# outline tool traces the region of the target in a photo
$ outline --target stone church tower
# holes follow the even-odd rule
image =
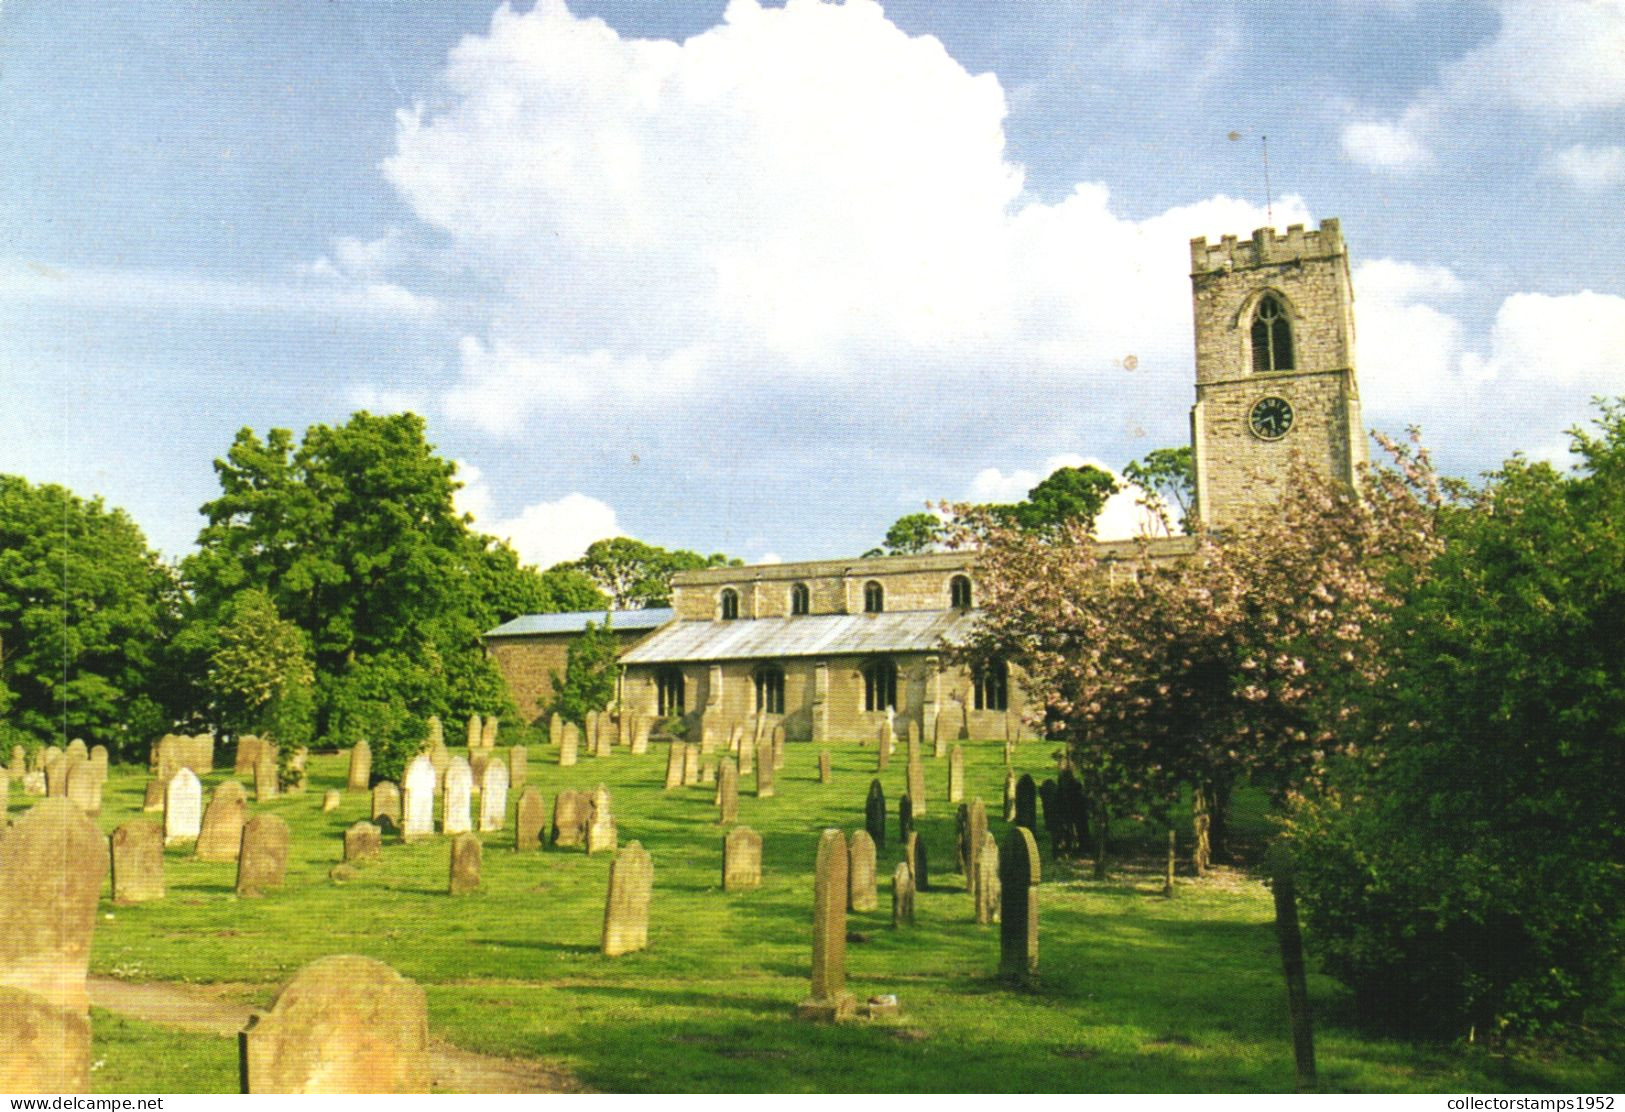
[[[1348,258],[1337,219],[1327,219],[1314,231],[1293,224],[1282,237],[1271,228],[1258,229],[1247,243],[1226,235],[1217,246],[1200,237],[1191,242],[1196,358],[1196,402],[1191,413],[1197,516],[1212,529],[1240,528],[1269,515],[1283,492],[1285,479],[1295,460],[1324,474],[1352,484],[1367,455],[1354,367],[1354,326]]]

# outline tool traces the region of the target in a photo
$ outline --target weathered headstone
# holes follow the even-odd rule
[[[719,809],[719,824],[732,825],[737,822],[739,798],[737,766],[733,760],[724,758],[718,777],[717,796],[717,805]]]
[[[451,839],[450,847],[449,894],[455,896],[474,891],[480,886],[482,847],[479,839],[475,834],[465,831],[458,834]]]
[[[1016,817],[1016,800],[1017,782],[1013,772],[1007,768],[1003,794],[1003,818],[1005,822],[1014,822]]]
[[[1068,849],[1073,852],[1088,852],[1092,847],[1089,833],[1087,800],[1081,782],[1072,769],[1068,768],[1061,771],[1058,778],[1059,788],[1059,806],[1065,822]],[[1199,823],[1207,817],[1199,809],[1196,817]]]
[[[1059,788],[1054,780],[1046,779],[1040,784],[1038,793],[1041,806],[1041,817],[1051,843],[1052,855],[1058,856],[1062,853],[1065,840],[1065,821],[1060,813],[1059,796]]]
[[[108,774],[109,754],[107,748],[99,744],[90,748],[89,755],[89,762],[105,783]]]
[[[73,755],[64,759],[67,766],[66,796],[88,815],[95,816],[100,814],[102,803],[102,787],[105,777],[86,757]]]
[[[949,758],[948,803],[957,804],[962,802],[964,797],[964,754],[961,746],[956,745],[952,748]]]
[[[821,750],[818,759],[819,780],[820,784],[830,784],[832,775],[831,758],[829,750]]]
[[[643,715],[637,715],[634,720],[631,736],[630,750],[633,755],[645,755],[648,751],[653,724],[653,720]]]
[[[0,841],[0,1010],[0,1091],[21,1094],[89,1093],[91,1036],[85,984],[97,904],[108,864],[107,844],[92,820],[68,800],[46,798],[27,811]]]
[[[426,724],[427,729],[426,744],[429,749],[444,744],[444,731],[442,721],[438,715],[430,715]]]
[[[892,914],[894,927],[911,926],[915,923],[915,890],[912,874],[906,862],[899,862],[893,874],[892,883]]]
[[[395,833],[400,831],[402,823],[402,803],[400,790],[392,781],[382,781],[372,789],[371,804],[371,821],[386,833]]]
[[[854,912],[875,910],[878,905],[876,886],[876,846],[866,831],[858,831],[851,838],[849,848],[849,909]]]
[[[288,825],[278,814],[262,813],[250,817],[243,827],[241,847],[239,854],[236,892],[239,897],[261,896],[265,891],[283,887],[289,851],[290,837]]]
[[[480,807],[479,830],[483,832],[499,831],[505,827],[509,776],[507,766],[499,760],[490,760],[486,766],[482,786]]]
[[[922,760],[917,756],[907,762],[906,771],[907,789],[913,808],[913,813],[916,820],[925,816],[927,812],[925,777]]]
[[[430,744],[427,754],[436,777],[437,784],[443,784],[445,776],[452,759],[452,753],[442,740]]]
[[[761,856],[762,840],[760,835],[749,827],[739,826],[725,835],[723,849],[723,889],[730,892],[758,888],[761,881]]]
[[[647,945],[649,915],[652,891],[653,867],[650,856],[637,841],[633,841],[618,853],[610,868],[602,940],[602,954],[612,957],[641,950]]]
[[[999,880],[1001,891],[1001,978],[1020,984],[1030,984],[1036,976],[1038,965],[1038,886],[1040,879],[1040,859],[1036,843],[1029,828],[1018,826],[1009,830],[999,850]]]
[[[146,821],[134,821],[119,826],[110,837],[110,850],[113,898],[115,905],[124,906],[163,898],[165,893],[163,863],[164,831],[158,823]]]
[[[603,851],[614,852],[617,846],[617,831],[611,808],[611,796],[606,786],[601,783],[594,790],[591,797],[589,822],[586,835],[586,850],[589,855]]]
[[[909,838],[914,831],[914,823],[911,797],[906,793],[899,798],[898,811],[899,834],[898,839],[900,845],[906,846]]]
[[[347,790],[364,791],[369,787],[372,759],[370,746],[365,739],[357,741],[351,750],[348,768]]]
[[[846,989],[845,951],[846,947],[846,915],[848,895],[848,851],[845,837],[840,830],[826,829],[820,839],[816,856],[813,922],[813,944],[810,997],[798,1007],[798,1015],[804,1018],[836,1020],[853,1014],[857,1002]]]
[[[241,784],[234,780],[227,780],[216,787],[203,814],[194,855],[201,861],[224,862],[236,861],[241,847],[242,829],[247,817],[247,794]]]
[[[599,715],[594,736],[594,756],[599,757],[611,757],[615,727],[611,714],[607,711]]]
[[[871,781],[865,804],[865,828],[879,849],[886,845],[885,831],[888,819],[884,791],[879,780],[875,779]]]
[[[294,749],[290,756],[289,769],[291,784],[285,785],[287,791],[294,794],[301,794],[307,789],[307,766],[309,751],[307,747],[301,746]]]
[[[699,784],[699,771],[701,751],[699,746],[689,744],[684,747],[683,764],[683,786],[693,786]]]
[[[591,814],[591,794],[585,792],[562,789],[555,798],[552,835],[552,844],[562,847],[574,847],[584,845]]]
[[[975,923],[982,925],[989,925],[1000,921],[1002,900],[1000,874],[1000,855],[998,843],[991,833],[984,831],[982,835],[981,846],[975,862],[976,881],[973,892],[975,903]]]
[[[961,852],[962,856],[961,871],[967,878],[967,888],[973,890],[972,878],[975,874],[975,863],[980,853],[983,839],[988,830],[985,806],[979,796],[969,803],[961,805],[961,810],[965,817],[963,840],[961,844]]]
[[[786,756],[785,749],[786,736],[782,723],[773,726],[770,736],[774,771],[780,771],[784,769]]]
[[[925,843],[916,830],[910,834],[904,845],[904,860],[909,864],[917,891],[930,891],[928,860]]]
[[[757,751],[755,745],[742,745],[737,751],[740,774],[742,777],[749,776],[754,776],[757,762]]]
[[[1031,775],[1023,774],[1016,784],[1014,822],[1018,826],[1033,830],[1037,828],[1036,786]]]
[[[757,748],[755,773],[756,779],[756,798],[770,798],[774,796],[774,766],[771,742],[765,739]]]
[[[336,954],[306,965],[280,992],[269,1014],[256,1015],[239,1035],[241,1090],[248,1094],[426,1094],[430,1090],[427,1008],[424,990],[379,961],[363,957]]]
[[[233,770],[235,776],[250,776],[258,760],[260,747],[264,744],[259,737],[252,735],[243,735],[237,741]]]
[[[145,788],[142,809],[144,813],[161,813],[164,808],[167,783],[156,778],[148,780]]]
[[[463,757],[454,757],[447,770],[442,805],[441,831],[443,835],[455,835],[471,832],[472,769]]]
[[[888,770],[891,751],[889,741],[891,732],[889,723],[883,723],[879,731],[877,748],[876,771],[881,772]]]
[[[738,752],[741,747],[748,744],[754,748],[757,740],[753,737],[748,737],[742,725],[736,723],[731,727],[728,746],[730,752]]]
[[[407,768],[403,783],[401,797],[402,811],[400,828],[403,839],[409,841],[432,836],[434,832],[434,807],[437,783],[436,772],[428,755],[420,755],[412,760]]]
[[[338,810],[342,802],[342,793],[336,789],[326,789],[324,793],[321,809],[323,813],[331,813]]]
[[[476,713],[469,717],[466,724],[465,743],[466,747],[472,749],[481,748],[483,726],[480,716]]]
[[[182,767],[170,781],[166,789],[165,802],[165,845],[171,845],[194,840],[198,837],[201,819],[201,786],[195,774],[188,768]]]
[[[945,756],[949,739],[950,722],[949,711],[939,711],[935,717],[933,725],[933,758],[940,759]]]
[[[561,740],[559,746],[558,766],[563,767],[571,767],[577,763],[580,743],[580,731],[574,722],[565,722],[562,727]]]
[[[476,747],[469,750],[467,760],[470,766],[472,791],[475,795],[481,792],[483,783],[484,770],[491,761],[492,757],[491,751],[480,747]]]
[[[46,761],[44,766],[48,797],[67,798],[67,775],[69,763],[65,756],[55,752]]]
[[[65,755],[72,756],[76,756],[81,759],[88,760],[88,748],[83,739],[76,737],[70,741],[65,751]]]
[[[881,747],[889,755],[896,750],[896,737],[894,721],[894,708],[888,707],[881,725],[879,738]]]
[[[280,794],[279,773],[276,747],[268,743],[262,743],[259,748],[254,766],[255,800],[262,803],[275,798]]]
[[[481,747],[489,750],[495,748],[497,742],[499,726],[499,717],[495,715],[490,715],[483,721],[480,742]]]
[[[515,835],[515,850],[521,852],[539,850],[546,822],[544,804],[540,790],[534,785],[527,784],[521,789],[516,808]]]
[[[510,791],[517,791],[523,788],[528,780],[528,750],[523,745],[516,745],[509,750],[508,757],[509,787]]]
[[[595,710],[589,710],[585,716],[583,724],[582,739],[589,755],[597,756],[600,713]]]
[[[678,741],[673,740],[668,747],[668,757],[664,780],[664,788],[669,790],[682,786],[685,745]]]
[[[11,779],[20,780],[27,771],[26,762],[26,753],[22,745],[12,745],[9,757],[8,772]]]
[[[379,827],[370,822],[358,821],[346,829],[343,836],[343,862],[348,863],[380,859],[382,833]]]
[[[553,712],[549,719],[548,737],[550,745],[559,746],[562,742],[563,736],[564,722],[560,714]]]
[[[700,781],[701,785],[715,785],[717,778],[717,767],[715,763],[711,761],[704,761],[701,766]]]
[[[920,728],[917,720],[909,719],[906,730],[906,752],[908,760],[912,761],[920,757],[922,752]]]

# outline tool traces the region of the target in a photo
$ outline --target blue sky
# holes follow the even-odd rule
[[[1186,438],[1192,383],[1187,238],[1247,232],[1267,221],[1260,136],[1268,136],[1275,225],[1339,216],[1355,262],[1360,377],[1367,423],[1393,433],[1418,422],[1445,468],[1474,475],[1516,451],[1557,460],[1592,396],[1625,390],[1625,3],[1190,3],[700,2],[326,3],[4,0],[0,29],[0,469],[123,505],[168,555],[186,551],[234,431],[340,422],[354,409],[414,408],[469,482],[463,505],[545,565],[608,533],[755,559],[847,556],[874,545],[892,520],[937,498],[1017,498],[1052,466],[1090,458],[1113,467]]]

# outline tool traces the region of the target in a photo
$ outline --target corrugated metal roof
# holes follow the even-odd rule
[[[717,621],[679,621],[662,628],[621,656],[622,664],[661,663],[929,651],[964,642],[980,618],[977,611],[936,610],[871,614],[821,615]]]
[[[629,610],[571,612],[522,615],[484,634],[485,637],[496,637],[583,632],[588,622],[602,626],[608,618],[613,629],[620,631],[636,631],[654,629],[674,618],[675,612],[671,607]]]

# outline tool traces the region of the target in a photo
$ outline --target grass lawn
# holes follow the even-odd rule
[[[229,983],[235,1000],[268,1005],[280,983],[311,959],[338,952],[371,955],[426,987],[434,1036],[486,1054],[548,1058],[594,1089],[617,1091],[1290,1091],[1294,1084],[1285,997],[1266,889],[1241,870],[1183,882],[1174,900],[1163,900],[1150,851],[1156,832],[1122,831],[1148,851],[1142,863],[1121,860],[1105,882],[1045,853],[1040,905],[1041,987],[1029,993],[997,984],[998,928],[977,927],[954,862],[954,808],[946,804],[947,762],[927,758],[928,815],[919,821],[936,886],[918,897],[915,929],[890,927],[889,876],[900,854],[894,818],[905,775],[901,749],[881,777],[894,821],[879,857],[882,911],[849,916],[849,983],[856,994],[898,993],[903,1013],[893,1021],[821,1027],[791,1018],[808,989],[813,857],[822,828],[860,829],[875,750],[835,743],[833,784],[817,784],[815,746],[791,743],[774,799],[756,800],[745,777],[739,819],[764,835],[762,888],[728,895],[720,890],[721,833],[709,786],[662,791],[665,747],[558,768],[547,745],[530,746],[530,775],[550,806],[558,789],[610,786],[622,844],[639,839],[655,860],[655,889],[648,950],[612,960],[598,953],[609,857],[575,850],[514,854],[509,832],[486,835],[482,891],[456,899],[445,894],[449,846],[440,839],[409,846],[386,840],[384,859],[343,885],[328,880],[346,826],[369,815],[367,793],[348,793],[336,814],[320,813],[323,789],[344,787],[344,756],[313,756],[308,792],[269,803],[294,830],[287,888],[258,900],[233,895],[235,865],[198,863],[178,849],[166,854],[167,899],[134,908],[100,908],[91,972],[125,979]],[[1330,979],[1311,978],[1322,1087],[1332,1091],[1618,1090],[1620,1067],[1603,1058],[1494,1057],[1477,1048],[1370,1040],[1348,1023],[1346,996]],[[236,1091],[235,1040],[172,1030],[96,1012],[97,1091]],[[965,743],[967,795],[985,799],[994,836],[1003,838],[1001,743]],[[146,769],[116,767],[104,792],[104,830],[138,816]],[[1048,745],[1023,743],[1017,770],[1053,776]],[[1264,818],[1241,807],[1237,832],[1262,837]],[[12,791],[13,812],[32,802]],[[206,791],[230,773],[205,777]]]

